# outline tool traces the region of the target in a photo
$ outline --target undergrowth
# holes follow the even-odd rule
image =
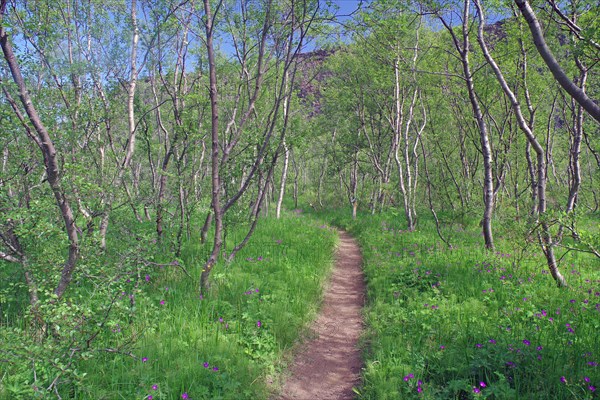
[[[362,248],[368,289],[368,304],[365,311],[367,330],[364,339],[365,366],[362,386],[356,389],[359,399],[588,399],[597,398],[600,384],[600,277],[597,260],[580,253],[569,253],[562,259],[561,268],[569,283],[569,289],[557,289],[537,248],[508,240],[509,232],[497,231],[497,252],[484,252],[476,223],[444,226],[444,231],[451,239],[452,247],[448,248],[438,237],[434,225],[422,220],[417,231],[409,232],[403,229],[402,219],[390,213],[374,216],[363,214],[354,221],[349,218],[349,213],[331,212],[320,215],[356,235]]]
[[[56,398],[71,399],[264,399],[277,387],[277,375],[283,367],[286,354],[314,316],[320,302],[323,284],[332,264],[332,255],[337,238],[336,231],[290,211],[281,219],[267,218],[261,221],[249,245],[238,253],[234,261],[228,264],[221,262],[214,268],[209,291],[201,297],[197,287],[202,265],[210,249],[210,244],[201,245],[196,237],[185,243],[179,258],[174,258],[171,252],[144,252],[143,245],[135,251],[145,254],[114,253],[113,263],[131,264],[131,268],[121,267],[132,273],[124,274],[113,286],[102,303],[108,317],[100,317],[88,334],[74,331],[73,335],[88,338],[98,331],[89,349],[84,349],[86,340],[61,342],[61,349],[53,345],[51,337],[40,342],[26,341],[27,324],[19,320],[17,312],[0,325],[3,355],[10,362],[0,363],[0,399]],[[76,291],[83,319],[98,301],[93,285],[82,284]],[[139,238],[150,248],[157,248],[150,232],[145,238],[138,228]],[[228,243],[232,245],[244,236],[241,230],[228,233]],[[73,345],[77,348],[70,363],[65,355]],[[64,314],[73,320],[76,311],[67,307]],[[54,391],[44,390],[58,376]]]

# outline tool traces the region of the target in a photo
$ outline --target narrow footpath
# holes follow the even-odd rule
[[[365,299],[365,289],[364,278],[361,267],[362,257],[357,242],[348,233],[340,231],[340,242],[337,252],[335,265],[325,293],[321,310],[311,329],[314,335],[309,336],[315,338],[303,343],[290,368],[290,375],[283,388],[279,400],[347,400],[356,397],[352,389],[359,384],[362,365],[358,341],[363,329],[361,312]]]

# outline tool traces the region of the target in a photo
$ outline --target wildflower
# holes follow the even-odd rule
[[[152,395],[148,395],[146,399],[149,400],[153,400],[153,396]]]
[[[445,346],[444,345],[440,345],[439,348],[440,350],[444,350],[445,348]]]
[[[157,389],[158,391],[158,385],[154,384],[153,386],[152,384],[152,389],[156,391]]]
[[[142,360],[143,364],[144,363],[148,361],[148,358],[147,357],[143,357]]]
[[[566,384],[567,382],[565,377],[563,376],[561,376],[560,380],[561,382]]]
[[[489,339],[489,343],[494,344],[498,343],[495,341],[497,340],[492,339]]]
[[[588,388],[591,392],[595,392],[596,388],[595,386],[591,385],[589,385]]]
[[[209,367],[209,363],[208,362],[204,362],[203,364],[204,368],[208,368]]]
[[[219,369],[219,368],[215,366],[214,368],[213,366],[213,371],[218,371]]]
[[[530,346],[530,344],[531,344],[529,340],[525,339],[524,338],[523,342],[526,346]]]
[[[541,346],[537,346],[536,350],[537,349],[539,351],[540,351],[544,348]]]
[[[484,346],[482,344],[478,343],[474,346],[476,346],[476,348],[481,348]]]
[[[262,325],[261,321],[259,319],[256,324],[259,329]]]
[[[477,394],[478,393],[480,393],[480,389],[476,387],[473,387],[473,392]]]
[[[587,384],[588,383],[590,382],[590,378],[586,376],[585,378],[584,376],[584,380]]]
[[[165,305],[165,303],[166,303],[164,299],[160,301],[160,305]]]
[[[189,394],[188,396],[187,392],[184,392],[181,396],[182,399],[185,400],[189,399]]]
[[[573,304],[577,302],[576,301],[575,299],[571,299],[570,302],[571,303]]]
[[[220,323],[224,323],[222,322],[224,321],[222,317],[220,317],[219,320]]]
[[[417,386],[417,392],[420,393],[422,392],[422,387],[421,386]]]
[[[482,381],[478,384],[483,388],[485,388],[487,386],[485,382]]]
[[[145,278],[146,282],[150,282],[150,277],[147,273],[147,275],[145,275]]]
[[[199,297],[200,300],[204,300],[202,299],[204,298],[202,294],[200,294]]]

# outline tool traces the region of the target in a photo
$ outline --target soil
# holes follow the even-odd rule
[[[363,323],[361,313],[365,298],[365,287],[362,269],[362,257],[357,243],[348,233],[340,231],[340,241],[332,274],[324,296],[322,308],[311,328],[311,339],[303,343],[298,351],[290,368],[290,375],[284,385],[278,400],[341,400],[352,399],[355,395],[352,389],[360,383],[360,373],[363,366],[358,341],[363,329]]]

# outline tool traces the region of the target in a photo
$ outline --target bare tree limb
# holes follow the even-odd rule
[[[541,26],[533,10],[527,0],[514,0],[528,24],[533,37],[534,44],[550,70],[557,81],[571,96],[578,103],[597,121],[600,122],[600,106],[595,103],[595,101],[588,97],[585,92],[571,81],[561,67],[548,46],[544,38]]]

